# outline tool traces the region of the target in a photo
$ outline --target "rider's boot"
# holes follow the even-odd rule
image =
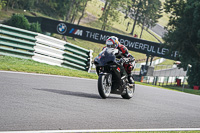
[[[130,84],[133,84],[134,82],[133,78],[131,74],[128,74],[128,80]]]

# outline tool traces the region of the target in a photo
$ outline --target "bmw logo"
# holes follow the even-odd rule
[[[67,30],[67,26],[63,23],[61,23],[57,25],[57,32],[60,34],[64,34]]]

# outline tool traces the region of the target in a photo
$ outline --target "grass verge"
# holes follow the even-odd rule
[[[89,73],[84,71],[74,70],[57,66],[52,66],[47,64],[41,63],[31,60],[23,59],[7,56],[0,56],[0,70],[13,71],[21,72],[36,73],[45,74],[58,75],[74,77],[86,78],[93,79],[97,79],[97,75],[92,73]]]
[[[200,131],[139,131],[137,132],[128,132],[131,133],[200,133]],[[120,132],[112,132],[115,133],[122,133]]]
[[[194,90],[189,88],[185,88],[183,89],[182,87],[174,86],[167,85],[161,86],[157,86],[145,83],[137,82],[136,83],[136,84],[148,86],[160,88],[165,89],[176,91],[187,93],[191,94],[200,95],[200,90]]]

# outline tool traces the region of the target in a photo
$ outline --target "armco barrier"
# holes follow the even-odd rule
[[[178,86],[177,81],[176,79],[179,79],[181,83],[181,84],[185,84],[187,82],[186,78],[187,80],[187,76],[142,76],[141,78],[142,80],[140,82],[151,84],[156,85],[160,85],[158,86],[163,85],[174,85],[174,84],[176,85],[177,84]]]
[[[152,66],[155,66],[165,61],[165,59],[163,58],[159,58],[161,59],[158,59],[154,61],[152,61]],[[137,63],[135,64],[135,68],[141,68],[141,66],[147,64],[145,62],[143,63]],[[148,62],[148,65],[150,65],[150,62]]]
[[[75,69],[81,70],[90,71],[92,58],[92,50],[88,50],[64,41],[51,37],[41,34],[13,27],[0,24],[0,53],[1,55],[5,55],[28,59],[32,59],[39,62],[46,63],[51,65],[55,65]]]

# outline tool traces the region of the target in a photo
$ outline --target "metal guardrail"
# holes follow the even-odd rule
[[[158,65],[159,64],[165,61],[167,59],[161,58],[159,59],[158,59],[154,61],[152,61],[152,66]],[[142,62],[144,63],[137,63],[135,64],[135,68],[141,68],[141,66],[146,64],[146,62]],[[148,66],[150,63],[151,62],[148,62]]]
[[[187,82],[187,78],[189,77],[185,76],[142,76],[140,80],[140,82],[146,83],[149,84],[161,86],[168,85],[183,86],[183,87],[188,84]]]
[[[69,68],[87,71],[90,71],[92,58],[92,50],[88,50],[83,48],[61,40],[41,34],[17,28],[1,24],[0,25],[0,53],[1,55],[12,56],[20,58],[28,59],[32,59],[39,62],[46,63],[51,65],[55,65]]]

